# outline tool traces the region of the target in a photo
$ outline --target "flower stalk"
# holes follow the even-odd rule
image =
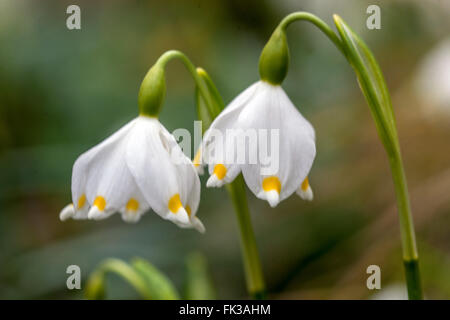
[[[242,254],[246,279],[247,288],[251,296],[255,299],[264,299],[266,294],[263,275],[255,238],[252,226],[250,214],[247,201],[244,181],[242,175],[240,175],[231,183],[226,185],[228,191],[232,200],[234,207],[241,237],[241,242]]]
[[[390,97],[382,72],[369,48],[350,28],[339,16],[334,15],[334,20],[340,37],[323,21],[314,15],[306,12],[295,12],[285,17],[275,30],[271,38],[264,48],[260,61],[260,71],[261,69],[261,59],[265,66],[269,63],[263,59],[266,51],[274,57],[279,56],[289,57],[286,42],[279,39],[286,39],[285,34],[287,27],[295,21],[307,21],[315,25],[328,37],[345,57],[355,71],[361,89],[366,99],[375,122],[378,133],[388,156],[396,195],[401,234],[405,275],[409,299],[423,299],[418,261],[419,261],[412,216],[410,206],[409,197],[399,143],[394,114]],[[274,79],[278,79],[272,70],[263,74],[275,75]]]

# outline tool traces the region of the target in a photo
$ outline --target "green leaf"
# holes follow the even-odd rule
[[[111,273],[119,275],[121,277],[128,283],[135,288],[144,299],[152,299],[152,292],[146,284],[146,280],[132,267],[124,261],[117,259],[111,258],[106,260],[93,272],[88,280],[85,293],[87,299],[103,299],[105,296],[105,277],[107,273]]]
[[[104,273],[99,270],[97,270],[91,274],[86,285],[85,294],[86,298],[90,300],[103,300],[105,297],[105,280]]]
[[[334,14],[334,21],[341,37],[343,50],[347,59],[352,66],[356,73],[359,85],[367,101],[374,119],[378,133],[388,155],[397,199],[397,203],[400,223],[405,271],[409,299],[423,299],[418,261],[418,256],[413,221],[409,201],[409,196],[407,188],[406,178],[403,166],[393,110],[391,101],[385,80],[376,60],[370,50],[360,37],[356,35],[344,21],[338,16]]]
[[[197,113],[198,117],[202,122],[202,129],[203,133],[208,129],[212,122],[212,118],[209,111],[206,103],[202,96],[198,87],[196,87],[195,95],[196,99]]]
[[[351,28],[337,15],[334,15],[334,20],[341,38],[346,57],[356,72],[359,85],[368,103],[375,122],[378,133],[389,155],[396,155],[399,151],[398,137],[396,129],[395,118],[389,93],[382,72],[371,51],[359,36],[355,34]]]
[[[203,121],[203,129],[205,132],[212,122],[220,113],[224,108],[224,104],[219,92],[209,76],[205,70],[201,68],[197,68],[196,71],[199,78],[200,84],[203,89],[203,94],[206,95],[208,101],[205,101],[204,96],[201,95],[200,89],[197,84],[196,90],[196,94],[197,110],[199,119]]]
[[[175,300],[179,299],[179,295],[173,284],[169,278],[146,260],[140,258],[136,258],[132,260],[131,264],[136,271],[144,280],[146,288],[150,293],[153,300]]]
[[[190,300],[208,300],[215,299],[215,292],[208,270],[206,258],[200,253],[196,252],[187,256],[186,263],[186,280],[185,287],[184,298]]]

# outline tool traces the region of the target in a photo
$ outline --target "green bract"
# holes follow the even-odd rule
[[[145,77],[141,85],[138,98],[138,102],[140,115],[143,115],[153,117],[157,117],[160,111],[163,104],[166,90],[164,70],[157,62],[148,72]]]
[[[261,79],[275,85],[280,85],[287,75],[289,64],[289,50],[285,33],[281,28],[277,28],[274,32],[262,51],[259,62],[259,71]]]

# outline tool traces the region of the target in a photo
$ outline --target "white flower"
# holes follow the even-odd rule
[[[150,208],[164,219],[170,220],[179,226],[185,228],[194,228],[203,233],[205,228],[195,215],[198,208],[200,196],[200,184],[198,176],[191,161],[185,156],[173,137],[156,118],[140,116],[127,124],[118,131],[98,145],[81,155],[74,164],[72,175],[72,195],[73,203],[65,207],[60,214],[60,219],[65,220],[71,217],[75,219],[103,219],[119,211],[126,222],[134,222],[139,220],[140,216]]]
[[[273,207],[296,191],[301,198],[307,200],[313,200],[313,194],[307,176],[311,168],[316,153],[315,142],[315,133],[313,127],[299,112],[279,85],[273,85],[262,80],[252,85],[233,100],[212,123],[203,140],[203,158],[209,166],[210,177],[207,182],[207,187],[219,187],[234,180],[237,175],[242,172],[247,185],[257,197],[266,200]],[[278,140],[269,142],[270,132],[265,136],[257,135],[257,142],[254,148],[245,143],[245,163],[236,162],[235,154],[240,152],[238,139],[233,139],[231,135],[237,136],[236,131],[242,131],[241,135],[245,138],[250,136],[248,129],[253,129],[258,132],[262,130],[278,132]],[[262,149],[270,150],[272,145],[272,155],[279,161],[275,172],[268,174],[264,172],[268,157],[264,158],[261,153]],[[259,154],[258,162],[251,163],[252,152]],[[218,138],[218,131],[222,136],[222,140]],[[227,158],[231,153],[232,162]],[[218,145],[225,141],[224,146]],[[277,143],[278,149],[274,148]]]

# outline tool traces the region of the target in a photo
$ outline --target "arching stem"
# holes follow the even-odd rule
[[[310,13],[306,12],[295,12],[286,16],[280,23],[278,27],[282,29],[285,33],[288,26],[292,23],[296,21],[306,21],[310,22],[320,29],[335,45],[341,52],[345,57],[345,52],[341,41],[331,28],[322,20],[316,16]]]
[[[210,113],[218,115],[221,111],[220,107],[215,99],[210,95],[207,87],[204,81],[200,78],[194,65],[185,54],[177,50],[170,50],[161,55],[156,63],[161,65],[164,69],[168,62],[174,59],[179,59],[185,66],[191,75],[194,80],[196,85],[199,90],[202,97],[205,101]]]

